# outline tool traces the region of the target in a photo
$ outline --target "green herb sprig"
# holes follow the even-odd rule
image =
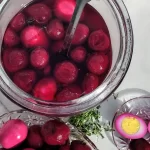
[[[94,135],[100,135],[103,139],[104,137],[102,133],[102,131],[112,131],[112,129],[109,122],[108,124],[100,122],[101,116],[99,111],[98,108],[95,108],[79,115],[71,117],[69,120],[69,122],[73,125],[80,131],[84,133],[89,136]]]

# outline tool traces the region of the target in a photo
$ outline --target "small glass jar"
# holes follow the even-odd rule
[[[104,19],[107,25],[110,35],[112,47],[112,65],[110,70],[107,76],[101,85],[95,90],[93,92],[82,97],[68,102],[56,103],[52,102],[48,104],[44,103],[37,103],[38,99],[36,99],[30,95],[19,89],[11,80],[7,75],[3,67],[2,62],[0,62],[0,85],[1,89],[10,99],[24,107],[33,111],[49,115],[58,116],[68,116],[76,114],[87,110],[98,105],[106,99],[118,86],[121,82],[127,71],[132,57],[133,45],[133,34],[131,21],[129,15],[125,6],[122,0],[92,0],[88,3],[93,7],[99,12]],[[14,0],[2,0],[0,3],[0,47],[1,47],[4,34],[7,27],[10,21],[17,13],[31,2],[31,0]],[[1,54],[1,49],[0,52]]]
[[[34,126],[32,125],[37,125],[41,126],[47,122],[47,121],[52,120],[58,120],[65,123],[70,129],[70,133],[69,140],[71,142],[75,140],[79,140],[87,144],[91,149],[92,150],[98,150],[98,149],[94,143],[85,135],[83,135],[83,133],[79,131],[78,130],[78,129],[68,122],[62,119],[56,118],[51,118],[47,116],[41,115],[24,110],[20,109],[22,110],[9,111],[11,112],[6,113],[1,116],[0,117],[0,128],[2,128],[6,122],[11,120],[14,119],[19,119],[25,122],[25,124],[29,127]],[[0,149],[2,149],[2,145],[0,143]],[[20,149],[19,147],[18,149]]]

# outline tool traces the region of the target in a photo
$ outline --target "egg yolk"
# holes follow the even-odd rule
[[[136,118],[132,117],[127,117],[123,119],[122,124],[122,129],[123,129],[125,133],[130,134],[134,134],[138,132],[140,128],[140,123]]]

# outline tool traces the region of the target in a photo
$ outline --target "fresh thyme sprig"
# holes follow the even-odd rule
[[[102,133],[102,131],[112,131],[112,129],[109,123],[108,124],[100,122],[101,116],[99,110],[96,108],[93,109],[79,115],[71,117],[69,120],[69,122],[73,125],[80,131],[84,133],[89,136],[94,135],[100,135],[103,139],[104,137]]]

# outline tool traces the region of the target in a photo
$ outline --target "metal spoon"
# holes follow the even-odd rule
[[[87,3],[91,0],[76,0],[76,6],[71,20],[68,27],[66,34],[66,36],[64,40],[64,49],[68,49],[68,53],[69,51],[73,37],[77,26],[81,15],[84,7],[85,7],[86,3]]]

